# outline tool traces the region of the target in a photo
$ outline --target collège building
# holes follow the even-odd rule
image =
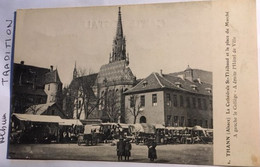
[[[167,126],[187,126],[189,127],[199,125],[206,128],[213,128],[212,88],[212,73],[210,72],[196,69],[192,69],[188,66],[186,70],[181,72],[169,74],[155,73],[151,74],[140,82],[134,87],[126,92],[125,93],[125,107],[129,109],[139,106],[139,113],[136,119],[137,123],[145,123],[163,124]],[[126,123],[134,123],[134,118],[132,114],[126,110]],[[133,103],[134,96],[138,98],[137,102]]]

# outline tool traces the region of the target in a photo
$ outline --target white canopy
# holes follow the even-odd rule
[[[187,128],[183,127],[166,127],[166,129],[171,130],[185,130]]]
[[[151,133],[155,133],[155,126],[151,124],[144,123],[138,124],[139,123],[130,125],[129,126],[131,130],[131,132],[138,132]]]
[[[161,124],[155,124],[155,128],[158,129],[166,129],[164,128],[166,127]]]
[[[121,123],[119,125],[120,127],[125,129],[129,127],[129,124],[125,124]]]
[[[63,122],[58,124],[65,126],[79,125],[83,125],[79,119],[62,119]]]
[[[84,134],[91,134],[92,130],[96,130],[96,132],[99,132],[100,126],[98,125],[85,125],[84,128]]]
[[[200,126],[195,126],[194,125],[193,130],[206,130]]]
[[[57,123],[64,126],[65,125],[69,126],[76,125],[84,125],[79,121],[81,120],[75,119],[61,119],[60,116],[46,115],[40,115],[26,114],[22,114],[14,113],[13,116],[14,116],[18,119],[22,121],[38,122],[47,123]]]
[[[64,122],[59,116],[41,115],[24,114],[22,114],[14,113],[13,116],[14,116],[18,119],[22,121],[40,122],[47,123],[62,123]]]

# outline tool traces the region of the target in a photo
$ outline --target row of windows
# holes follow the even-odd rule
[[[183,126],[181,127],[185,126],[185,121],[184,116],[178,117],[179,116],[174,116],[172,122],[171,120],[172,116],[170,115],[168,115],[167,118],[167,122],[168,126]]]
[[[187,123],[185,123],[185,119],[184,116],[173,116],[173,120],[171,115],[168,115],[167,118],[167,124],[170,126],[180,126],[182,127],[188,125],[186,126],[190,127],[198,125],[202,127],[208,128],[212,128],[213,126],[213,119],[210,120],[210,123],[208,120],[204,120],[190,119],[187,120]]]
[[[186,97],[186,107],[189,108],[196,108],[200,109],[207,110],[208,108],[207,100],[204,98]],[[179,95],[179,100],[178,97],[176,94],[173,94],[173,100],[171,99],[171,95],[172,94],[168,93],[166,95],[166,105],[171,106],[172,106],[172,102],[174,107],[184,107],[184,97],[181,95]],[[157,106],[157,94],[152,94],[152,106]],[[130,99],[130,107],[134,107],[137,99],[134,99],[137,97],[131,96]],[[140,96],[140,103],[141,107],[144,107],[145,105],[145,95],[141,95],[143,96]],[[212,100],[209,100],[209,106],[211,110],[212,108]]]
[[[137,102],[137,96],[131,96],[130,99],[130,107],[135,107],[135,106]],[[157,94],[152,94],[152,106],[157,106]],[[140,98],[140,106],[143,107],[145,106],[145,95],[141,95]]]
[[[210,109],[212,109],[212,100],[208,100],[210,101],[207,103],[207,100],[204,98],[188,97],[188,95],[185,99],[186,102],[185,103],[187,105],[184,105],[184,98],[182,95],[179,95],[179,99],[178,96],[175,94],[173,94],[173,100],[171,99],[171,95],[172,94],[168,93],[166,95],[166,105],[171,106],[172,106],[172,102],[174,107],[179,107],[196,108],[206,110],[208,109],[208,104],[209,104]]]
[[[193,119],[188,119],[188,126],[194,126],[198,125],[202,127],[208,128],[212,128],[213,126],[213,119],[210,120],[210,124],[208,121],[209,120],[199,120],[195,119],[191,120]]]

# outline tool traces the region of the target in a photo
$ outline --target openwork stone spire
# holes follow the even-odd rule
[[[73,79],[77,78],[77,73],[76,62],[75,60],[75,64],[73,74]]]
[[[126,43],[125,38],[123,34],[122,20],[121,17],[121,9],[119,6],[118,17],[118,21],[117,26],[116,35],[113,41],[112,55],[110,55],[110,63],[117,61],[126,60]]]

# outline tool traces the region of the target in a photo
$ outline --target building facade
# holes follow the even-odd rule
[[[33,106],[40,104],[56,103],[56,105],[61,106],[62,83],[59,78],[58,71],[53,69],[53,66],[50,66],[50,69],[32,66],[30,65],[25,65],[23,60],[20,64],[14,63],[13,73],[12,88],[12,113],[25,113],[27,109]]]
[[[198,125],[207,128],[213,128],[213,119],[212,96],[212,83],[207,83],[210,79],[201,80],[200,78],[196,78],[193,76],[198,76],[198,70],[194,70],[189,67],[185,70],[176,76],[176,73],[172,74],[164,74],[152,73],[131,89],[125,92],[125,105],[126,111],[125,115],[126,119],[126,123],[133,123],[136,116],[136,123],[145,123],[163,124],[166,126],[173,126],[190,127]],[[212,79],[212,73],[208,72],[210,74]],[[135,115],[132,113],[135,109]],[[137,98],[137,100],[132,100]]]

